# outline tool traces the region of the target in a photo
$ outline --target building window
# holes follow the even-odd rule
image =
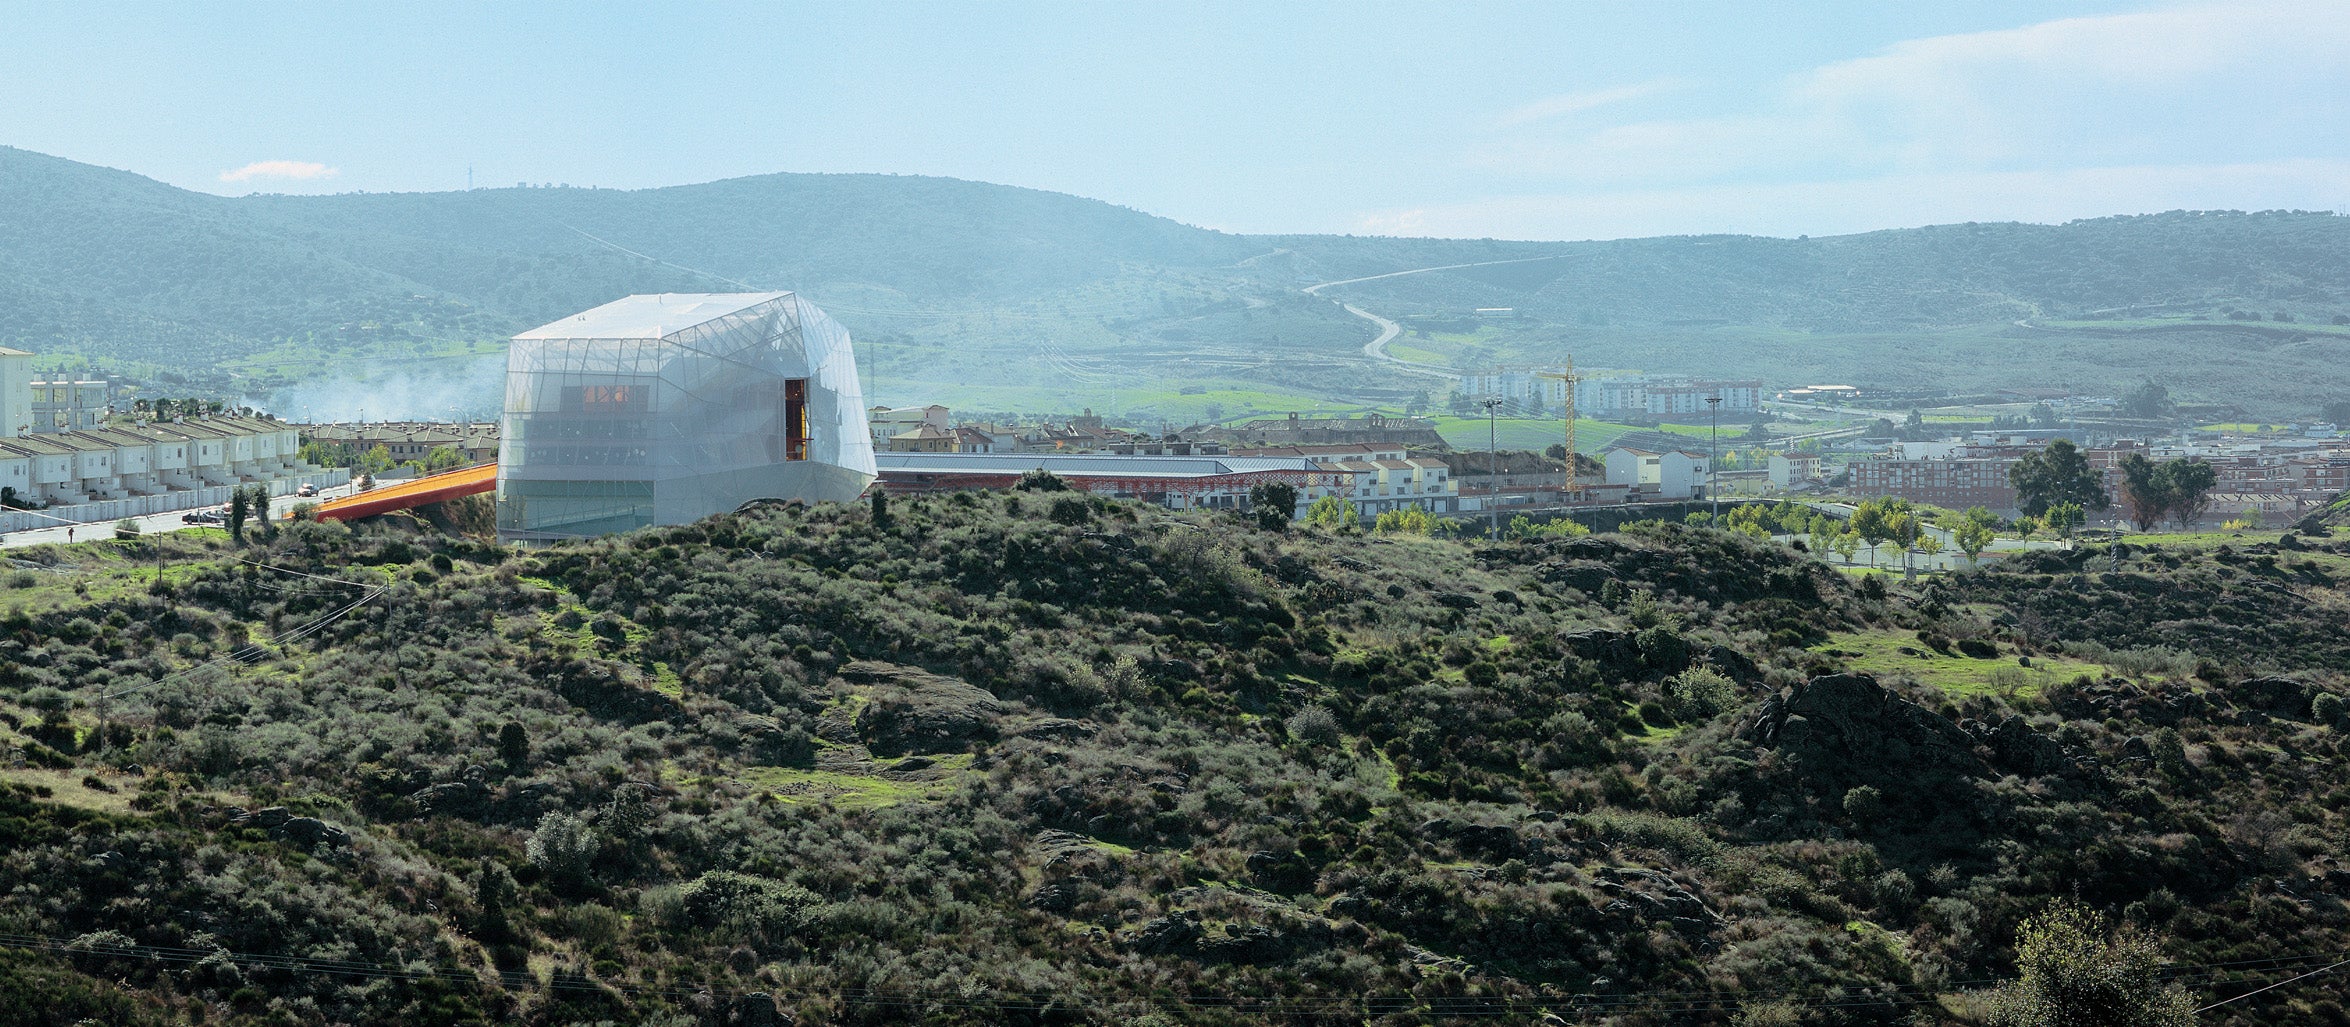
[[[785,442],[785,459],[795,461],[807,459],[810,436],[806,379],[786,379],[784,383],[783,402],[783,419]]]
[[[646,390],[637,386],[622,384],[577,386],[571,390],[576,410],[581,412],[606,414],[645,410]]]

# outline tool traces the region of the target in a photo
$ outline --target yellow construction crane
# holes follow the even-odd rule
[[[1579,378],[1574,372],[1572,356],[1568,354],[1563,372],[1539,371],[1535,373],[1536,378],[1558,380],[1563,383],[1565,418],[1565,488],[1562,498],[1569,503],[1579,502],[1582,498],[1582,490],[1577,476],[1576,407],[1575,385]]]

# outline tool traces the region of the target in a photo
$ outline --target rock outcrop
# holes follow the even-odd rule
[[[1951,721],[1882,687],[1868,674],[1837,674],[1814,678],[1766,701],[1742,735],[1758,745],[1779,751],[1808,772],[1869,779],[1947,776],[1987,777],[1990,769],[1974,751],[1975,739]]]
[[[993,741],[998,735],[997,723],[1009,707],[990,693],[964,681],[915,668],[861,660],[842,667],[840,675],[870,698],[855,716],[856,734],[876,756],[961,752],[976,742]]]

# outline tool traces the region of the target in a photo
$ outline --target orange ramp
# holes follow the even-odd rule
[[[490,463],[431,475],[319,503],[311,512],[312,518],[322,520],[350,520],[493,491],[497,481],[497,464]]]

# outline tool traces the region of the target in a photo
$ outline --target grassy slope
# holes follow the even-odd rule
[[[2215,665],[2212,682],[2136,681],[2224,702],[2242,672],[2291,670],[2338,691],[2341,556],[2164,548],[2043,555],[1880,601],[1781,548],[1677,526],[1540,546],[1289,534],[1071,497],[970,495],[893,504],[887,529],[858,507],[784,508],[530,554],[334,525],[300,525],[249,558],[274,567],[384,583],[380,603],[246,667],[143,688],[98,710],[73,701],[155,680],[334,607],[335,587],[231,562],[216,532],[188,538],[169,594],[120,590],[115,542],[22,550],[35,582],[0,581],[12,651],[0,695],[14,741],[67,748],[70,767],[14,776],[51,794],[0,791],[10,848],[0,888],[37,881],[48,901],[0,911],[6,931],[65,937],[112,928],[142,942],[592,975],[611,991],[577,994],[481,985],[352,987],[338,978],[276,974],[240,999],[216,977],[18,956],[0,958],[0,998],[118,1022],[167,1019],[195,1000],[217,1021],[326,1022],[624,1021],[664,1015],[681,989],[772,990],[806,1022],[897,1023],[910,1011],[860,1003],[859,989],[903,991],[930,1022],[1000,1022],[1009,991],[1089,995],[1085,1023],[1134,1018],[1143,996],[1453,994],[1553,1006],[1575,990],[1841,993],[1831,1023],[1899,1017],[1888,991],[1999,975],[2012,923],[2055,894],[2147,909],[2177,960],[2208,962],[2350,946],[2331,913],[2269,902],[2264,883],[2338,853],[2349,787],[2333,730],[2294,716],[2243,724],[2231,713],[2180,725],[2194,776],[2176,780],[2122,756],[2159,707],[2092,708],[2067,685],[1986,695],[1971,667],[1900,665],[1925,683],[1893,687],[1970,722],[2032,715],[2083,769],[2030,782],[1966,784],[1985,821],[1884,781],[1895,817],[1863,825],[1843,812],[1844,786],[1879,770],[1791,765],[1735,735],[1767,689],[1835,669],[1894,670],[1900,636],[1986,637],[2070,672],[2098,672],[2052,651],[2071,642],[2187,646]],[[977,734],[895,734],[896,685],[874,684],[870,661],[957,677],[1002,705]],[[1672,700],[1668,674],[1718,644],[1760,668],[1717,715],[1644,725],[1627,712]],[[222,819],[228,794],[345,825],[351,847],[310,851]],[[530,857],[547,815],[584,814],[595,858]],[[1628,664],[1569,657],[1573,635],[1643,626]],[[1579,566],[1654,590],[1613,602],[1554,583]],[[149,902],[214,918],[204,932],[115,901],[135,865]],[[2238,1023],[2318,1018],[2288,991],[2233,1008]],[[1684,887],[1727,921],[1697,928],[1645,909]],[[1193,1003],[1169,1010],[1189,1022],[1255,1022],[1257,1015]],[[2289,840],[2234,825],[2254,814],[2306,827]],[[487,926],[481,895],[502,893],[506,935]],[[528,738],[519,761],[500,751],[505,723]],[[426,796],[479,781],[478,803]],[[611,811],[645,798],[644,827]]]

